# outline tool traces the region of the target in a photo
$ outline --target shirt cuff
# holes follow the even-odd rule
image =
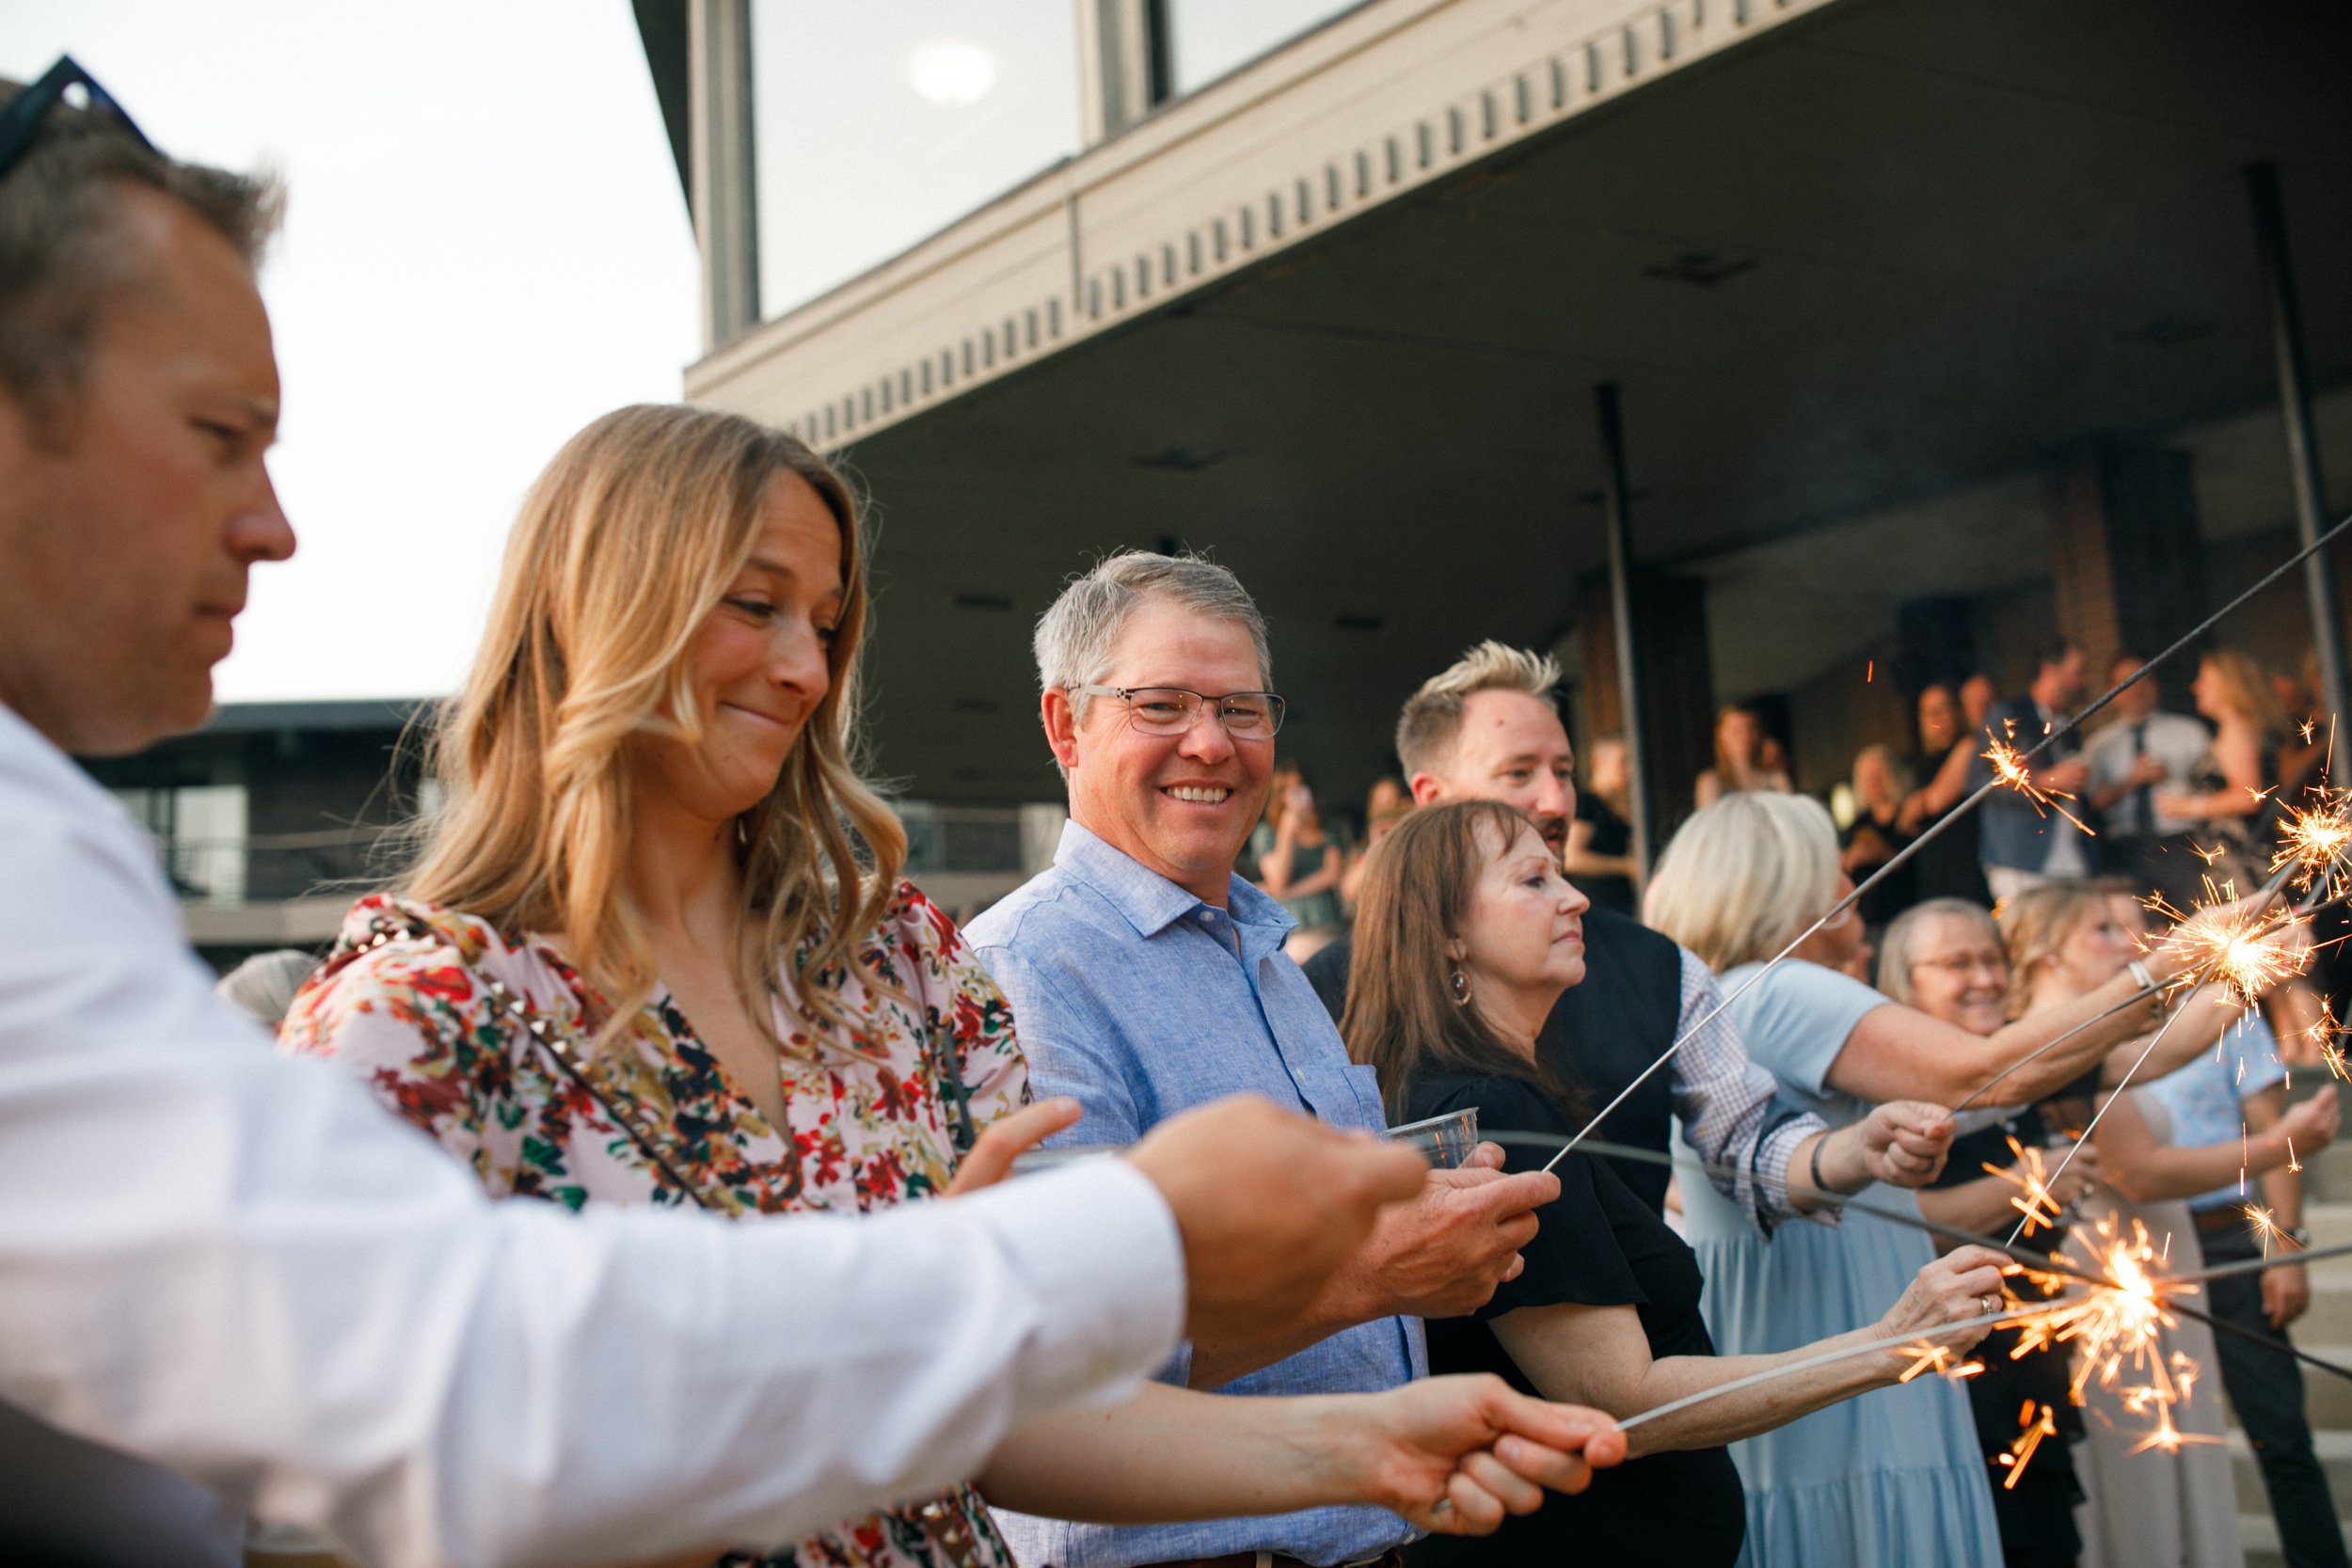
[[[1172,1212],[1152,1181],[1125,1159],[1104,1156],[1009,1182],[961,1201],[987,1208],[991,1224],[1037,1296],[1042,1329],[1032,1380],[1024,1381],[1024,1403],[1032,1411],[1067,1403],[1116,1403],[1168,1361],[1183,1330],[1187,1291],[1181,1238]]]

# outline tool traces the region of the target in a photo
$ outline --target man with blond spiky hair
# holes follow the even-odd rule
[[[1676,1118],[1702,1160],[1739,1172],[1711,1179],[1761,1229],[1808,1211],[1825,1196],[1851,1194],[1874,1180],[1922,1186],[1939,1171],[1953,1128],[1945,1110],[1915,1101],[1889,1101],[1862,1120],[1832,1132],[1819,1117],[1774,1105],[1774,1080],[1751,1061],[1704,961],[1633,920],[1595,907],[1583,915],[1587,978],[1563,994],[1538,1041],[1544,1062],[1591,1096],[1596,1109],[1617,1102],[1595,1132],[1599,1138],[1665,1152]],[[1573,752],[1554,700],[1560,670],[1550,657],[1487,640],[1423,685],[1403,706],[1395,744],[1417,806],[1470,798],[1500,800],[1526,814],[1555,854],[1564,852],[1576,804]],[[1343,1015],[1353,943],[1343,938],[1308,961],[1306,974],[1335,1019]],[[1663,1167],[1628,1164],[1618,1174],[1653,1206],[1662,1208],[1669,1177]],[[1671,1061],[1645,1078],[1642,1075],[1678,1040]]]

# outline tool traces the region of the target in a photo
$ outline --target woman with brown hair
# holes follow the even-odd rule
[[[281,1033],[287,1049],[336,1060],[472,1168],[491,1194],[588,1204],[698,1205],[732,1218],[810,1210],[850,1213],[963,1192],[999,1177],[1014,1150],[1075,1120],[1074,1102],[1028,1103],[1026,1071],[1004,999],[949,921],[901,877],[901,826],[851,765],[855,660],[867,606],[856,511],[839,477],[797,439],[728,414],[684,407],[636,407],[599,419],[566,445],[525,499],[476,664],[434,745],[447,800],[403,893],[362,899]],[[1513,1447],[1522,1471],[1486,1452],[1487,1419],[1519,1431],[1555,1418],[1493,1386],[1454,1384],[1334,1400],[1219,1400],[1153,1384],[1121,1407],[1058,1414],[1019,1427],[981,1481],[1008,1507],[1125,1523],[1374,1501],[1439,1529],[1486,1528],[1504,1507],[1534,1507],[1534,1455]],[[1000,1568],[1012,1560],[975,1486],[956,1483],[927,1500],[845,1523],[768,1561]],[[850,1335],[837,1349],[851,1364],[873,1351]]]
[[[1561,994],[1584,977],[1581,917],[1587,905],[1526,817],[1496,801],[1423,807],[1387,840],[1368,871],[1343,1032],[1356,1059],[1374,1067],[1392,1117],[1415,1119],[1475,1107],[1481,1129],[1569,1136],[1584,1119],[1578,1091],[1537,1063],[1535,1037]],[[2000,1296],[1999,1255],[1975,1247],[1929,1263],[1877,1321],[1820,1341],[1750,1356],[1718,1357],[1697,1308],[1702,1281],[1692,1251],[1603,1160],[1574,1150],[1556,1167],[1564,1195],[1545,1209],[1523,1269],[1474,1317],[1429,1324],[1432,1370],[1493,1370],[1521,1389],[1594,1404],[1622,1418],[1680,1397],[1822,1353],[1978,1316]],[[1723,1445],[1897,1380],[1903,1367],[1887,1354],[1864,1353],[1708,1401],[1629,1433],[1629,1462],[1583,1494],[1504,1525],[1488,1546],[1428,1541],[1406,1550],[1409,1564],[1660,1560],[1686,1564],[1729,1563],[1739,1557],[1747,1527],[1740,1480]],[[1510,1164],[1541,1167],[1550,1151],[1515,1147]],[[1963,1349],[1983,1336],[1981,1327],[1958,1331],[1945,1341]]]

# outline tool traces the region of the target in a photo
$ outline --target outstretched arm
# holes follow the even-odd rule
[[[1381,1394],[1285,1398],[1230,1398],[1153,1385],[1114,1408],[1066,1410],[1033,1419],[1011,1433],[978,1481],[993,1504],[1053,1517],[1109,1524],[1166,1522],[1283,1513],[1320,1506],[1367,1504],[1389,1508],[1422,1528],[1449,1533],[1486,1533],[1508,1513],[1533,1513],[1547,1488],[1574,1493],[1587,1485],[1592,1466],[1617,1463],[1626,1442],[1605,1414],[1528,1399],[1490,1375],[1422,1380]]]
[[[1757,1371],[1786,1367],[1828,1351],[1917,1329],[1958,1351],[1976,1343],[1986,1332],[1979,1327],[1950,1336],[1931,1336],[1933,1326],[1980,1314],[1980,1298],[2002,1291],[1999,1254],[1970,1246],[1927,1265],[1884,1319],[1861,1329],[1784,1352],[1756,1355],[1652,1357],[1634,1308],[1562,1304],[1520,1309],[1494,1320],[1493,1329],[1514,1361],[1538,1389],[1550,1397],[1586,1402],[1620,1419]],[[1774,1428],[1832,1403],[1896,1382],[1904,1363],[1889,1353],[1864,1353],[1729,1393],[1635,1428],[1628,1436],[1629,1458],[1664,1450],[1712,1447]]]

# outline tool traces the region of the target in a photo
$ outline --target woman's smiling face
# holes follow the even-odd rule
[[[754,807],[772,790],[806,724],[831,686],[830,656],[844,598],[841,527],[817,491],[798,475],[784,473],[771,483],[763,500],[760,528],[748,560],[697,631],[689,656],[688,689],[704,725],[698,745],[665,737],[652,743],[639,782],[713,821],[728,820]]]

